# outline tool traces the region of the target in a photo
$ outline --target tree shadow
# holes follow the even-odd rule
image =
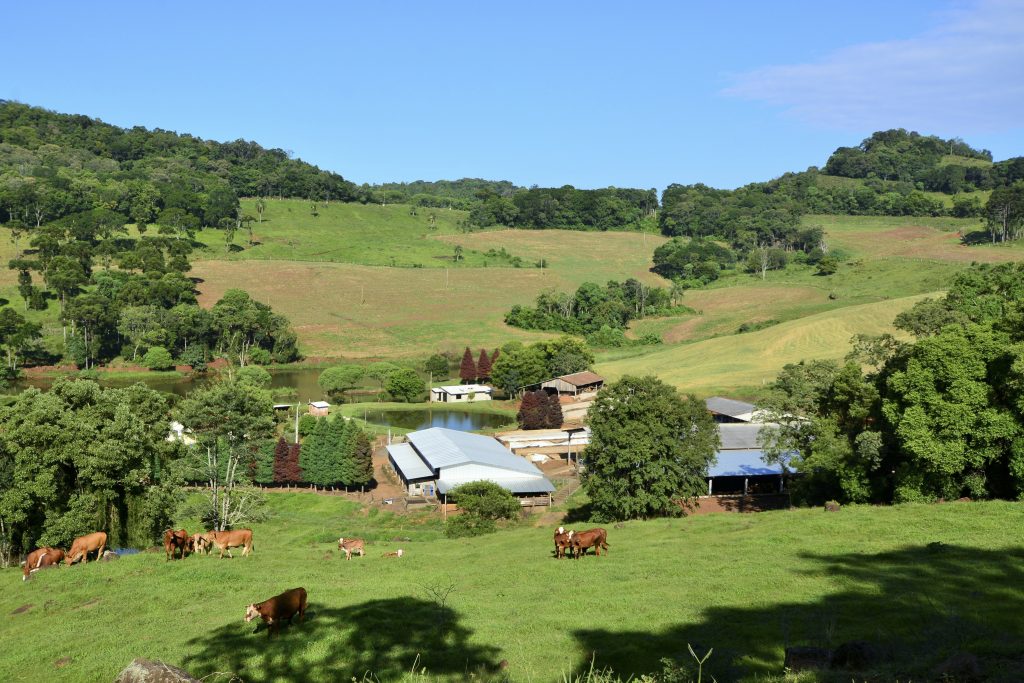
[[[991,234],[986,230],[974,230],[974,231],[963,234],[961,238],[961,243],[970,246],[977,245],[992,244]]]
[[[424,667],[432,676],[455,680],[502,680],[504,676],[496,659],[500,651],[495,647],[471,642],[472,631],[460,624],[458,614],[450,608],[434,602],[411,597],[373,600],[341,608],[322,608],[317,605],[314,594],[304,621],[284,626],[268,640],[264,626],[256,629],[242,621],[244,606],[239,607],[237,620],[191,640],[188,644],[199,651],[183,659],[182,665],[197,677],[228,671],[248,682],[258,683],[281,680],[298,681],[335,681],[372,676],[374,681],[394,679]]]
[[[841,589],[817,601],[805,602],[786,598],[786,585],[763,585],[764,604],[748,607],[709,607],[698,623],[677,625],[661,632],[593,630],[583,629],[574,633],[586,655],[576,674],[583,675],[591,668],[610,668],[622,679],[662,670],[665,657],[694,671],[696,663],[686,649],[689,643],[700,657],[711,648],[715,649],[704,669],[705,681],[712,675],[720,681],[782,674],[785,647],[807,645],[831,649],[852,641],[867,641],[873,654],[856,680],[967,680],[941,671],[942,663],[964,652],[977,659],[981,681],[1024,681],[1024,660],[1021,656],[1024,621],[1019,618],[1024,604],[1024,550],[987,550],[934,543],[879,554],[803,555],[814,564],[802,572],[811,575],[827,575]],[[821,680],[851,681],[849,672],[823,672]]]

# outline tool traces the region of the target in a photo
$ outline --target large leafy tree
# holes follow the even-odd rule
[[[344,392],[357,386],[366,373],[365,369],[361,366],[348,364],[325,369],[318,378],[318,384],[323,391],[333,397],[344,397]]]
[[[685,503],[700,494],[706,487],[705,478],[709,464],[713,462],[719,442],[718,430],[703,402],[692,396],[683,397],[672,387],[652,376],[643,377],[627,376],[601,390],[587,415],[593,437],[583,455],[587,465],[583,475],[583,485],[592,502],[595,517],[605,520],[641,519],[680,513]]]
[[[545,357],[543,351],[535,347],[526,347],[516,341],[504,346],[492,366],[492,379],[495,385],[501,387],[508,396],[517,395],[524,387],[539,383],[550,377]]]
[[[385,382],[385,390],[393,397],[403,399],[409,403],[421,398],[426,390],[425,381],[412,369],[400,369],[390,373]]]
[[[272,436],[274,428],[273,408],[269,392],[244,382],[222,381],[194,391],[177,405],[177,420],[194,433],[197,443],[193,453],[192,479],[207,484],[207,503],[203,516],[215,529],[222,530],[250,520],[262,505],[262,498],[247,487],[247,467],[259,444]]]

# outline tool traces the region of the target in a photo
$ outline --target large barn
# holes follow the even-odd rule
[[[405,443],[393,443],[387,447],[390,463],[410,495],[420,495],[444,499],[449,491],[459,485],[473,481],[486,480],[494,482],[510,491],[523,502],[537,503],[541,498],[548,502],[555,488],[536,466],[511,452],[494,438],[451,429],[434,427],[409,433]]]

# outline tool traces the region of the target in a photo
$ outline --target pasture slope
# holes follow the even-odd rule
[[[875,303],[852,306],[813,315],[752,332],[727,336],[686,344],[671,346],[643,355],[599,362],[595,369],[611,381],[626,375],[655,375],[667,383],[702,396],[762,385],[773,380],[784,365],[812,359],[828,359],[841,361],[851,348],[850,340],[857,333],[875,335],[898,332],[891,324],[894,317],[928,295],[919,295]]]
[[[623,678],[661,669],[662,656],[688,661],[687,643],[699,651],[715,648],[707,669],[719,681],[782,680],[783,649],[788,643],[833,645],[858,638],[878,642],[894,660],[869,680],[919,680],[931,678],[932,667],[958,651],[978,656],[990,680],[1020,680],[1024,675],[1016,647],[1024,633],[1024,507],[1005,502],[843,508],[838,514],[808,509],[750,515],[730,514],[626,523],[609,529],[610,554],[573,561],[552,560],[551,529],[525,526],[478,539],[441,539],[437,520],[361,513],[353,502],[305,493],[270,494],[275,517],[255,527],[255,551],[250,558],[194,557],[166,563],[162,552],[125,557],[118,561],[46,571],[23,584],[19,570],[0,571],[0,681],[109,682],[134,656],[161,659],[204,677],[227,671],[248,682],[370,680],[486,680],[504,659],[512,681],[556,681],[608,666]],[[242,621],[246,605],[298,585],[309,590],[309,618],[271,640]],[[370,539],[368,557],[342,561],[333,542],[340,534]],[[400,546],[407,555],[398,561],[380,556]]]

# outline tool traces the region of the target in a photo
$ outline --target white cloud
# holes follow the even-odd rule
[[[946,13],[939,27],[909,39],[849,46],[838,50],[818,62],[764,67],[742,74],[723,93],[780,107],[788,114],[816,125],[860,131],[903,127],[931,133],[957,135],[1002,131],[1024,126],[1024,3],[1019,0],[982,0],[964,9]]]

